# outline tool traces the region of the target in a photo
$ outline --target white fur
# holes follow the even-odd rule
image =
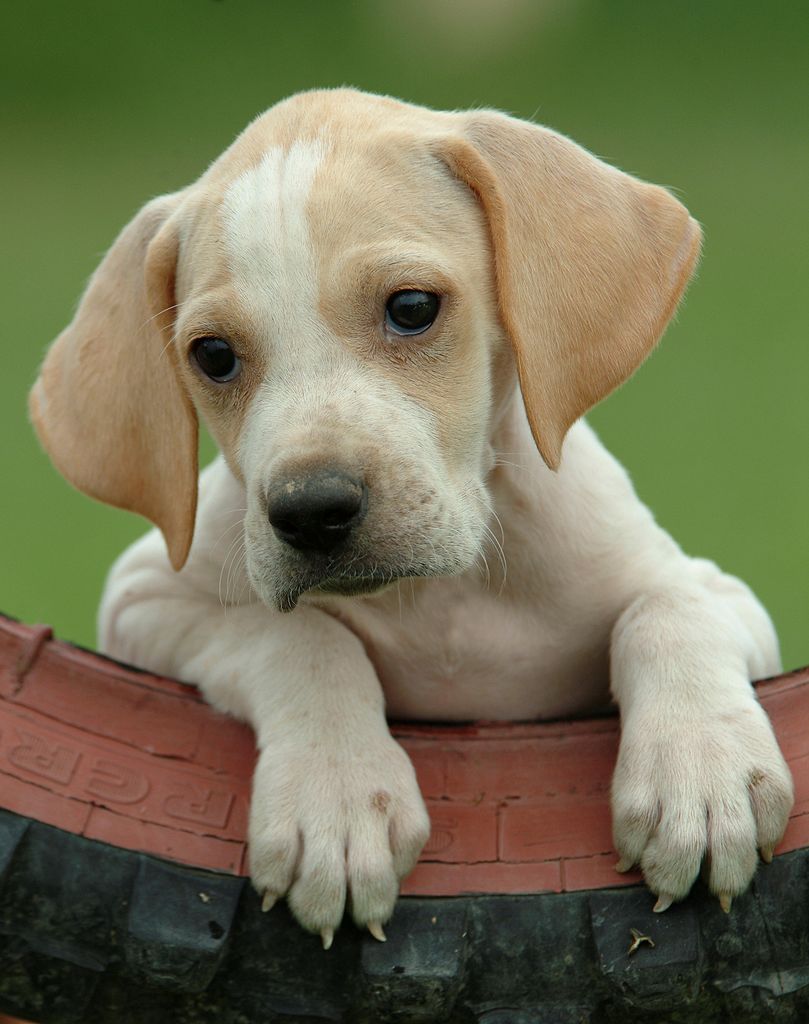
[[[314,180],[326,152],[326,141],[319,139],[312,142],[296,142],[286,151],[278,146],[270,148],[259,164],[245,171],[226,190],[222,205],[225,258],[242,295],[252,300],[252,307],[266,327],[268,335],[284,338],[293,326],[305,324],[309,331],[297,330],[298,339],[317,336],[312,326],[317,325],[317,288],[314,256],[310,242],[305,207]]]

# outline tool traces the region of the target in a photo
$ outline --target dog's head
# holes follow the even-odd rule
[[[492,463],[489,432],[511,389],[514,365],[536,445],[550,467],[557,467],[566,430],[576,419],[630,375],[654,346],[677,304],[698,256],[700,229],[670,193],[618,172],[552,131],[494,112],[440,113],[348,90],[305,93],[278,105],[253,122],[199,181],[182,192],[151,201],[117,239],[88,286],[74,320],[51,347],[31,396],[32,421],[57,467],[76,486],[98,499],[143,514],[161,528],[175,569],[183,566],[192,541],[197,485],[197,409],[247,492],[246,538],[249,576],[266,602],[288,610],[310,588],[340,593],[367,593],[399,577],[463,572],[477,557],[490,512],[485,480]]]

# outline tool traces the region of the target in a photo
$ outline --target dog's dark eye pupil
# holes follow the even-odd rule
[[[232,380],[239,372],[240,364],[238,359],[227,341],[216,337],[208,337],[197,340],[193,348],[193,355],[203,372],[212,379],[219,382]]]
[[[386,325],[395,333],[403,335],[419,334],[426,330],[434,321],[437,315],[440,303],[439,295],[419,290],[403,290],[395,293],[389,298],[386,307]]]

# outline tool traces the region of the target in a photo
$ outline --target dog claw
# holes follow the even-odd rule
[[[368,930],[372,936],[380,942],[386,942],[386,937],[380,922],[372,922],[367,925]]]
[[[662,913],[668,909],[674,902],[674,897],[667,894],[660,894],[653,908],[653,912],[658,913]]]
[[[760,854],[762,859],[765,863],[769,864],[772,862],[774,850],[773,846],[761,847]]]
[[[321,932],[322,945],[324,950],[330,949],[332,945],[334,937],[334,931],[330,928],[324,928]]]
[[[266,890],[263,895],[262,899],[261,908],[262,912],[267,912],[273,907],[278,898],[277,894],[274,893],[269,890]]]
[[[721,893],[718,898],[720,906],[723,912],[727,914],[730,912],[732,903],[732,896],[727,893]]]
[[[634,866],[634,862],[625,857],[621,857],[615,865],[614,870],[619,873],[625,873],[631,870]]]

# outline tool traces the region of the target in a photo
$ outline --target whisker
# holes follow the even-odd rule
[[[226,601],[233,606],[238,604],[236,597],[235,586],[240,574],[246,549],[243,542],[241,549],[238,548],[231,561],[231,568],[228,572],[226,583]],[[231,582],[233,585],[233,592],[231,601]]]
[[[486,589],[489,589],[491,581],[491,576],[487,558],[486,557],[485,553],[482,549],[478,555],[475,562],[476,566],[480,569],[479,562],[481,559],[486,572],[484,577],[486,585]],[[483,575],[482,569],[481,574]]]
[[[500,596],[505,586],[508,574],[508,564],[505,549],[505,535],[502,523],[496,511],[492,507],[491,514],[499,527],[500,533],[500,537],[499,541],[494,536],[493,532],[489,530],[491,536],[496,546],[500,560],[503,574],[501,586],[497,596]]]
[[[176,303],[160,310],[145,320],[138,329],[138,333],[144,329],[156,319],[166,313],[171,312],[179,308],[180,303]]]
[[[232,524],[223,531],[223,532],[212,545],[212,551],[214,551],[229,533],[234,529],[243,525],[242,521],[239,521]]]
[[[224,600],[222,593],[222,584],[228,562],[231,556],[237,550],[239,543],[244,544],[244,536],[240,533],[232,542],[229,547],[221,567],[218,585],[218,594],[220,605],[227,610],[227,585]]]

